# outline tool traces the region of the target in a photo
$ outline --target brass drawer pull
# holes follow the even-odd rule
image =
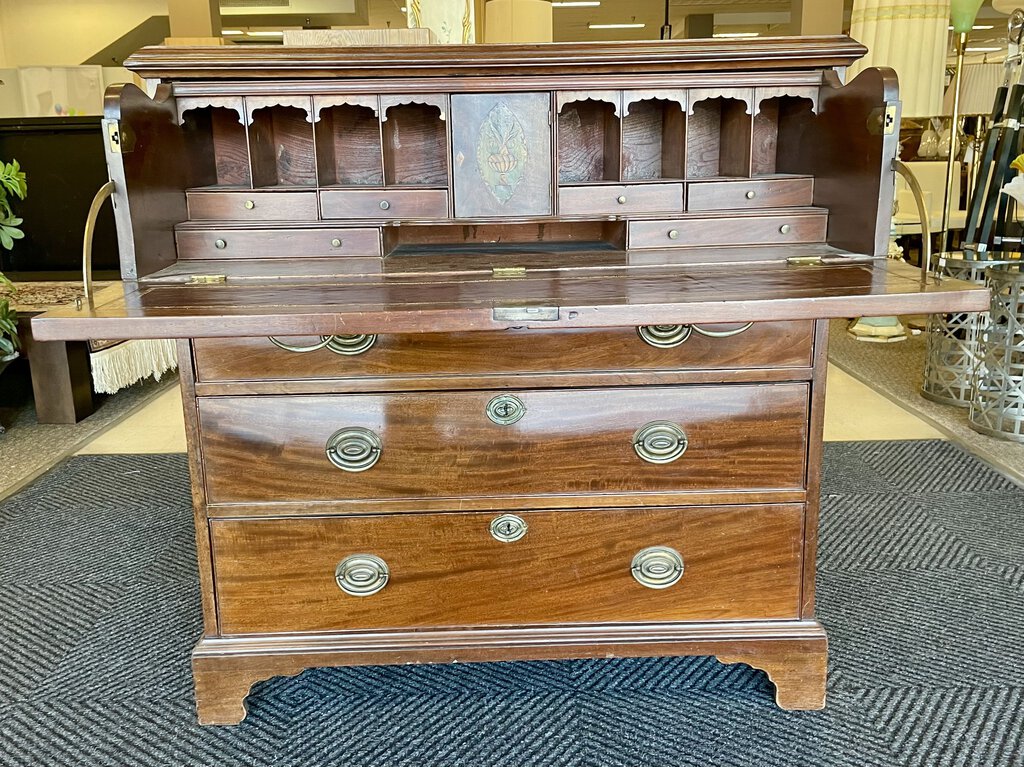
[[[692,328],[690,325],[683,324],[679,325],[655,325],[641,326],[637,328],[638,335],[646,343],[657,348],[672,348],[681,345],[690,337]]]
[[[693,331],[703,336],[710,338],[727,338],[736,336],[748,330],[753,326],[754,322],[748,322],[742,326],[733,330],[721,331],[713,331],[705,329],[697,325],[692,326]]]
[[[679,238],[679,230],[673,229],[668,231],[667,235],[669,239],[675,240]]]
[[[625,195],[621,195],[616,198],[617,203],[620,204],[624,204],[627,202],[627,198]]]
[[[244,208],[248,210],[253,210],[255,207],[255,202],[252,200],[246,200],[244,203]]]
[[[384,210],[388,210],[391,206],[389,201],[387,200],[380,200],[379,205],[380,209]]]
[[[670,587],[680,580],[684,571],[684,564],[683,559],[679,552],[669,547],[661,546],[652,546],[639,551],[634,557],[631,564],[631,573],[634,579],[643,586],[653,589],[662,589]]]
[[[347,556],[336,566],[335,577],[337,584],[342,591],[352,596],[361,597],[369,596],[379,592],[388,584],[390,573],[387,563],[376,555],[361,553]]]
[[[688,447],[688,439],[683,429],[677,424],[667,421],[653,421],[642,426],[633,436],[633,446],[636,453],[642,460],[655,464],[665,464],[673,462],[682,456]]]
[[[756,191],[752,190],[748,190],[745,194],[746,199],[751,200],[755,198],[756,196]]]
[[[522,419],[526,413],[526,407],[522,400],[515,396],[506,394],[495,397],[489,401],[486,407],[487,417],[497,425],[511,425]]]
[[[527,522],[517,515],[509,514],[503,514],[493,519],[490,524],[489,528],[491,536],[497,541],[505,543],[510,543],[519,540],[525,536],[528,530]]]
[[[337,431],[328,438],[325,449],[327,457],[333,465],[347,472],[358,473],[372,468],[380,459],[382,452],[382,443],[380,437],[371,430],[360,427],[347,427]]]
[[[790,233],[792,227],[788,224],[784,224],[779,227],[779,232],[784,235]]]
[[[226,240],[222,239],[217,239],[214,244],[216,249],[220,250],[225,249],[227,245]]]
[[[321,336],[318,343],[302,346],[292,345],[284,342],[273,336],[267,337],[273,344],[287,351],[298,353],[310,352],[325,348],[334,353],[345,356],[353,356],[366,352],[376,344],[377,336],[374,334],[360,334],[358,335],[329,335]]]
[[[340,238],[335,238],[331,240],[331,242],[332,247],[339,248],[342,246],[343,242]]]

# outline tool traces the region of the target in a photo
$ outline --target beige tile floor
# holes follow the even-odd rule
[[[830,366],[826,400],[825,439],[829,441],[944,438],[942,434],[923,421],[837,368]],[[151,403],[97,437],[80,450],[78,454],[113,453],[153,453],[180,452],[186,449],[180,394],[177,388],[171,388]]]

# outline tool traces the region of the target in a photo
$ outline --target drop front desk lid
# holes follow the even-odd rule
[[[92,303],[55,309],[32,319],[36,340],[222,337],[238,336],[437,332],[505,329],[515,327],[572,328],[807,319],[987,310],[990,293],[980,285],[949,279],[921,286],[918,269],[892,260],[834,256],[816,265],[797,265],[781,262],[656,266],[611,266],[601,269],[528,271],[525,275],[506,277],[484,272],[457,274],[403,274],[344,277],[317,275],[282,277],[232,276],[217,284],[188,284],[183,276],[119,284],[98,292]]]

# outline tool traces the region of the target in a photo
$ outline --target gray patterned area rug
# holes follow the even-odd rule
[[[816,766],[1024,765],[1024,491],[947,442],[834,443],[826,446],[818,609],[831,637],[828,708],[819,712],[785,712],[774,707],[770,684],[761,672],[704,658],[585,661],[315,670],[258,684],[250,697],[250,715],[239,727],[199,728],[192,710],[188,654],[201,626],[184,456],[88,456],[72,458],[0,506],[0,765],[303,765],[491,767],[501,765]]]

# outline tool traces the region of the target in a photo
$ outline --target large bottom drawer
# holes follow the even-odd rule
[[[211,521],[218,610],[222,634],[237,634],[451,626],[613,622],[784,619],[798,617],[802,555],[802,505],[786,505],[554,512],[412,514],[408,515]]]

